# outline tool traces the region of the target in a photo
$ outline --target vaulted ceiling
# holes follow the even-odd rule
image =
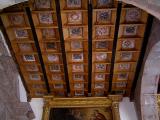
[[[2,12],[0,21],[4,28],[3,32],[6,33],[6,40],[10,48],[13,57],[17,63],[20,72],[27,91],[30,97],[42,97],[49,94],[56,96],[105,96],[109,94],[121,94],[129,96],[134,88],[134,82],[137,78],[138,74],[137,70],[141,68],[140,62],[144,53],[144,48],[147,43],[146,31],[151,28],[148,27],[150,18],[148,14],[140,9],[133,6],[112,0],[93,0],[88,2],[87,0],[30,0],[29,2],[21,3],[5,9]]]

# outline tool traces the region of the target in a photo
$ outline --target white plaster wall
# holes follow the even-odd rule
[[[135,107],[133,102],[130,102],[129,98],[125,97],[127,98],[123,98],[123,100],[120,104],[119,106],[120,116],[121,120],[138,120],[137,113],[136,115]]]
[[[41,120],[43,111],[43,99],[41,98],[33,98],[30,103],[30,104],[35,115],[35,119],[32,120]]]
[[[35,98],[31,99],[31,100],[30,104],[35,116],[35,119],[32,120],[41,120],[43,111],[43,99],[41,98]],[[19,89],[20,93],[19,91],[20,95],[20,101],[23,102],[27,102],[27,98],[25,89],[22,83],[20,76],[19,76],[18,80],[19,78]]]

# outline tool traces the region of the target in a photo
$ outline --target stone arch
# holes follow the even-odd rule
[[[159,71],[160,65],[160,41],[153,46],[146,60],[143,73],[141,85],[141,96],[140,100],[141,104],[141,111],[142,119],[147,120],[159,120],[158,112],[157,107],[157,100],[155,95],[153,94],[157,94],[158,84],[160,77],[160,69]]]

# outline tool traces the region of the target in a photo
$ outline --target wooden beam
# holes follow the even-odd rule
[[[118,35],[120,22],[121,12],[122,7],[122,3],[120,2],[118,3],[117,12],[116,18],[115,29],[114,38],[112,51],[111,66],[110,71],[109,82],[109,86],[108,93],[111,93],[112,89],[112,83],[114,68],[115,61],[116,51],[117,45]]]
[[[58,24],[58,28],[60,37],[60,41],[62,56],[64,68],[65,80],[66,81],[67,93],[70,94],[70,86],[68,72],[67,61],[66,57],[65,46],[63,32],[62,25],[61,14],[60,5],[60,1],[59,0],[55,0],[56,6],[56,12]]]
[[[92,14],[93,10],[92,8],[92,4],[89,0],[88,3],[88,91],[89,97],[91,95],[91,91],[92,81],[92,18],[93,18]]]
[[[28,17],[29,22],[32,32],[34,41],[38,54],[39,59],[41,66],[44,77],[45,83],[47,90],[48,93],[50,93],[50,90],[47,76],[44,63],[42,56],[42,54],[38,40],[35,28],[32,17],[31,12],[29,7],[25,7],[27,8],[25,9]]]
[[[140,55],[138,60],[136,69],[134,78],[131,89],[130,98],[132,100],[133,100],[136,86],[137,84],[137,82],[140,76],[140,72],[141,72],[144,59],[145,53],[146,53],[146,49],[148,44],[149,38],[151,31],[153,20],[154,17],[151,15],[149,15],[147,21],[147,23],[145,31],[142,45]]]

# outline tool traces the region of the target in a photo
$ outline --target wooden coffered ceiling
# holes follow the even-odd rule
[[[135,74],[136,69],[140,69],[140,65],[136,66],[145,51],[141,51],[147,41],[145,41],[144,37],[149,16],[146,12],[127,4],[121,3],[111,0],[93,0],[88,2],[87,0],[30,0],[29,2],[21,3],[3,10],[1,16],[1,21],[4,27],[4,34],[6,31],[6,38],[8,38],[8,45],[9,45],[14,57],[18,64],[20,72],[26,86],[26,88],[30,97],[42,97],[45,95],[50,94],[56,96],[105,96],[109,94],[122,94],[128,96],[131,94],[131,87],[133,90],[133,82],[135,79],[137,74]]]

